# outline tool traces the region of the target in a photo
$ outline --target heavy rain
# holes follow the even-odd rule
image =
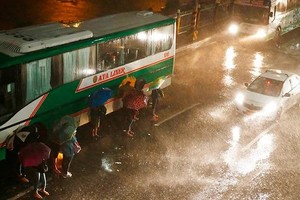
[[[79,127],[77,139],[82,141],[82,152],[75,157],[71,169],[74,176],[70,179],[63,179],[50,174],[47,189],[51,195],[44,199],[123,199],[154,199],[221,200],[225,199],[236,200],[245,199],[249,200],[300,199],[300,163],[299,102],[281,117],[279,121],[266,122],[258,117],[246,116],[237,112],[234,101],[236,93],[245,88],[244,83],[250,83],[259,75],[267,69],[281,69],[300,74],[300,44],[299,29],[284,37],[280,48],[275,47],[272,41],[260,44],[253,43],[251,38],[233,39],[228,37],[223,30],[219,30],[204,40],[177,49],[175,72],[171,86],[165,89],[165,97],[160,100],[158,111],[160,120],[153,125],[149,108],[144,109],[134,127],[136,133],[133,138],[125,136],[120,127],[121,121],[119,112],[109,114],[105,119],[102,139],[95,141],[90,141],[87,127]],[[95,1],[87,8],[84,16],[72,12],[86,1],[55,1],[54,5],[64,3],[65,7],[59,12],[56,7],[52,7],[54,14],[47,17],[41,12],[36,22],[62,20],[61,12],[64,20],[76,20],[98,16]],[[136,7],[127,9],[146,8],[155,5],[154,10],[159,10],[162,0],[152,4],[148,5],[136,2]],[[28,187],[24,192],[10,199],[28,199],[30,195]],[[31,23],[36,15],[30,13],[29,22],[22,21],[16,25]],[[108,5],[115,5],[129,7],[123,1],[120,5],[117,1]],[[104,6],[108,10],[118,11]],[[8,27],[15,25],[3,24]],[[13,192],[14,188],[7,191]]]

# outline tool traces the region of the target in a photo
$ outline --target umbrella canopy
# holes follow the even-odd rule
[[[138,110],[147,106],[147,96],[141,91],[136,91],[136,92],[131,94],[127,96],[126,101],[126,107],[130,109],[133,109]]]
[[[166,79],[167,78],[163,76],[161,77],[160,77],[155,80],[149,85],[149,89],[151,90],[158,89],[162,86]]]
[[[53,124],[52,132],[50,136],[50,139],[54,142],[60,145],[70,140],[74,134],[77,128],[74,118],[73,118],[69,116],[65,116],[60,119]]]
[[[27,144],[33,142],[38,141],[39,137],[39,135],[38,131],[34,125],[25,125],[18,127],[14,132],[12,136],[7,140],[7,148],[13,150],[18,151],[22,148]]]
[[[128,84],[123,85],[120,87],[119,87],[118,91],[118,95],[122,98],[127,98],[125,97],[136,91],[136,89],[129,84],[131,83],[126,83]]]
[[[90,95],[89,100],[90,107],[95,107],[93,108],[100,106],[104,105],[104,104],[108,99],[112,97],[112,90],[108,88],[100,88],[100,89],[95,91]]]
[[[43,143],[39,142],[35,142],[27,145],[23,148],[20,150],[19,157],[20,161],[24,167],[35,167],[39,165],[44,161],[48,159],[49,159],[50,154],[51,150],[48,146]]]
[[[124,79],[123,80],[119,86],[120,87],[126,85],[127,82],[130,82],[130,86],[133,87],[135,87],[136,79],[134,76],[129,76]]]

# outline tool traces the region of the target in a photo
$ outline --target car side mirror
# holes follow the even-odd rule
[[[273,12],[270,12],[269,14],[269,18],[270,16],[272,19],[273,15]]]
[[[292,95],[290,93],[286,93],[282,96],[285,97],[290,97]]]
[[[244,84],[247,88],[249,85],[248,83],[244,83]]]

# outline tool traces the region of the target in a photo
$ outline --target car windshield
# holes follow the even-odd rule
[[[281,81],[268,78],[259,76],[261,77],[256,78],[249,86],[247,89],[250,91],[266,95],[276,97],[280,95],[283,84],[283,82]]]

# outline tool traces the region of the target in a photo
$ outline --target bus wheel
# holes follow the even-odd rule
[[[280,48],[280,44],[281,32],[281,27],[277,27],[276,32],[275,30],[274,40],[276,47]]]

